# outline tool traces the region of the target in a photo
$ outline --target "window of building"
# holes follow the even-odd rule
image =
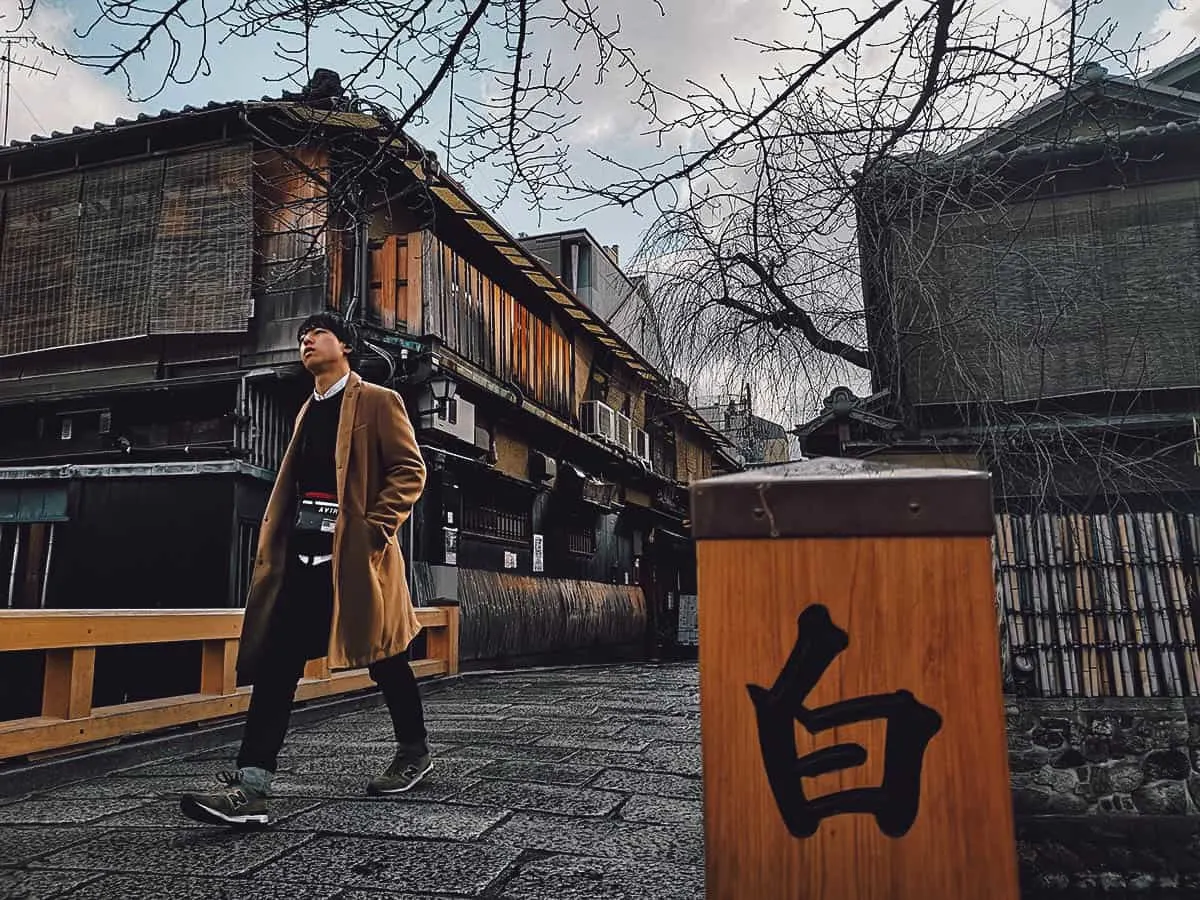
[[[492,505],[478,505],[466,504],[463,511],[462,532],[479,537],[511,543],[528,543],[531,538],[530,513]]]
[[[567,528],[566,539],[568,553],[591,556],[595,554],[597,548],[596,531],[594,527],[575,525]]]

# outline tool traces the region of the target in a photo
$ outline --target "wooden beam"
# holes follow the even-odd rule
[[[61,748],[75,747],[99,741],[244,713],[249,704],[251,689],[247,685],[224,697],[195,694],[136,702],[93,709],[90,717],[71,721],[45,716],[0,723],[0,760]],[[302,680],[297,690],[296,700],[310,700],[372,688],[374,683],[365,669],[334,672],[328,680]],[[424,660],[411,663],[415,676],[422,678],[445,674],[447,665],[441,660]]]
[[[51,719],[73,720],[85,718],[91,714],[94,677],[95,647],[68,649],[57,649],[46,652],[43,686],[42,716]]]
[[[240,637],[242,610],[42,610],[0,610],[0,652],[45,649],[64,649],[85,646],[111,646],[201,640],[214,640]]]
[[[0,610],[0,652],[32,650],[68,649],[76,647],[119,646],[154,643],[235,639],[240,637],[243,615],[241,609],[197,609],[111,610],[107,609],[17,610]],[[447,622],[447,616],[441,608],[422,608],[416,610],[417,617],[424,627],[437,627]]]

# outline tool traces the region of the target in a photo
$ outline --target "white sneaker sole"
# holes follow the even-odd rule
[[[413,781],[407,786],[389,789],[368,788],[368,792],[373,795],[387,795],[407,792],[416,786],[433,769],[433,760],[431,759],[429,765],[415,777]]]
[[[269,814],[227,815],[217,810],[199,803],[194,797],[186,796],[181,797],[180,804],[181,813],[189,819],[207,824],[226,825],[269,825]]]

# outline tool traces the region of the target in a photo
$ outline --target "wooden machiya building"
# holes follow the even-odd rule
[[[312,383],[297,361],[296,326],[313,311],[337,308],[359,327],[363,377],[397,388],[410,409],[429,471],[428,488],[402,537],[419,603],[449,597],[463,607],[463,660],[585,653],[593,648],[652,645],[669,632],[678,594],[693,591],[686,483],[736,466],[729,447],[650,366],[515,241],[382,112],[352,101],[330,77],[279,100],[217,104],[58,133],[0,150],[0,606],[138,608],[235,607],[243,604],[261,515],[297,411]],[[120,674],[123,662],[101,649],[96,672],[96,698],[136,699]],[[167,666],[160,689],[175,689]]]
[[[892,161],[860,181],[859,232],[873,389],[865,398],[839,387],[830,394],[821,415],[797,429],[805,454],[854,456],[910,465],[985,468],[992,472],[996,510],[997,586],[1011,671],[1024,692],[1051,696],[1190,697],[1200,695],[1200,649],[1197,644],[1200,585],[1200,78],[1200,52],[1190,53],[1137,80],[1108,74],[1095,63],[1081,69],[1075,84],[950,154]]]

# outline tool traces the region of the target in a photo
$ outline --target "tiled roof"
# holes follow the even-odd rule
[[[1200,134],[1200,119],[1174,121],[1152,126],[1140,125],[1126,130],[1077,137],[1073,139],[1018,146],[1006,151],[996,149],[959,155],[949,154],[938,158],[903,157],[895,159],[888,168],[912,170],[961,170],[965,173],[972,170],[992,170],[1011,163],[1069,154],[1090,149],[1119,146],[1150,138]]]
[[[237,110],[273,109],[287,112],[296,118],[315,123],[365,129],[388,126],[386,122],[369,114],[348,110],[325,110],[300,100],[264,96],[260,101],[213,101],[201,106],[187,105],[177,110],[163,109],[156,113],[142,113],[133,118],[118,118],[110,123],[95,122],[91,127],[76,126],[69,131],[54,131],[47,135],[34,135],[25,140],[11,140],[6,147],[0,147],[0,154],[12,149],[21,149],[74,138],[111,133],[128,128],[222,111]]]
[[[142,113],[131,119],[119,118],[110,123],[95,122],[90,128],[79,126],[74,127],[69,132],[53,131],[48,135],[34,135],[26,140],[11,140],[7,146],[11,148],[21,148],[91,134],[99,134],[117,131],[133,126],[173,119],[225,109],[231,109],[248,105],[241,102],[222,102],[214,101],[200,107],[188,105],[178,110],[161,109],[157,114]],[[263,100],[269,101],[270,97]]]

